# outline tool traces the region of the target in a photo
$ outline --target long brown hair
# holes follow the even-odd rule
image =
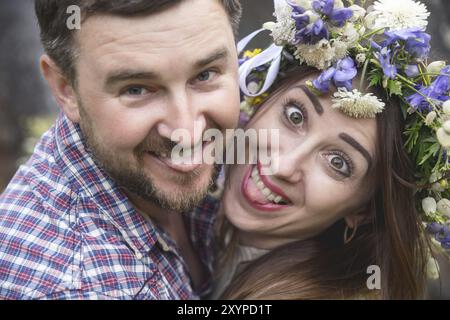
[[[367,223],[359,227],[355,237],[346,245],[343,240],[345,222],[341,219],[321,234],[313,238],[290,243],[277,248],[248,265],[232,282],[222,297],[228,299],[336,299],[355,298],[359,296],[383,299],[415,299],[423,296],[426,276],[427,243],[422,234],[422,227],[414,202],[413,168],[404,148],[402,133],[404,128],[404,121],[400,107],[394,99],[387,99],[383,90],[376,90],[375,94],[387,103],[386,110],[377,117],[377,162],[375,170],[376,188],[367,210]],[[315,70],[301,69],[285,75],[271,95],[276,95]],[[368,267],[372,265],[379,266],[381,273],[381,290],[370,291],[367,286]],[[225,250],[227,254],[222,257],[221,264],[232,254],[237,243],[237,234],[228,221],[223,220],[221,231],[222,236],[231,231],[233,235]]]

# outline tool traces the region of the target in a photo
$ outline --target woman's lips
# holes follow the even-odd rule
[[[279,204],[273,203],[266,199],[266,198],[259,189],[251,178],[251,174],[254,166],[250,165],[247,170],[241,185],[241,191],[245,199],[250,205],[252,207],[257,210],[261,211],[270,212],[278,211],[286,208],[290,206],[290,204],[287,205],[283,204]],[[288,200],[287,198],[284,199]]]
[[[259,174],[261,179],[266,187],[272,192],[279,195],[283,198],[288,202],[292,202],[289,198],[283,191],[283,190],[270,181],[266,175],[262,175],[261,173],[262,165],[258,160],[257,165],[258,172]]]

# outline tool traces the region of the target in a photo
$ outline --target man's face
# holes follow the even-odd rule
[[[80,111],[80,125],[97,162],[128,191],[156,204],[165,209],[180,211],[186,210],[196,204],[205,194],[213,178],[215,170],[214,166],[205,164],[197,166],[176,166],[170,160],[171,151],[176,142],[170,141],[172,133],[177,129],[186,129],[192,136],[189,147],[201,143],[202,135],[194,137],[194,126],[202,133],[208,128],[223,130],[236,127],[239,110],[239,91],[237,81],[237,57],[232,29],[226,13],[218,1],[204,0],[189,0],[160,13],[141,17],[122,17],[107,15],[94,16],[87,19],[76,38],[80,53],[77,62],[77,93]]]

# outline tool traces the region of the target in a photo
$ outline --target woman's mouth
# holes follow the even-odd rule
[[[256,209],[263,211],[276,211],[284,209],[293,204],[290,200],[281,190],[281,189],[268,180],[266,176],[261,176],[260,171],[261,167],[258,162],[258,165],[250,166],[244,177],[241,189],[243,195],[250,205]]]

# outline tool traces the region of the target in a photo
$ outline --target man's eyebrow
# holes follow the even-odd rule
[[[229,50],[224,47],[217,50],[211,54],[207,56],[207,57],[200,60],[195,63],[195,68],[200,69],[206,66],[215,61],[227,58],[229,54]]]
[[[372,162],[373,164],[372,158],[367,150],[360,144],[354,139],[352,137],[345,133],[340,133],[339,136],[340,138],[353,147],[362,154],[365,159],[368,161],[369,171],[372,166]]]
[[[150,72],[146,72],[130,70],[118,70],[120,71],[115,71],[107,75],[105,83],[106,87],[110,87],[118,83],[123,82],[129,80],[154,80],[159,78],[159,77],[156,73]]]
[[[306,85],[299,85],[298,88],[300,88],[307,96],[312,103],[315,109],[319,116],[323,114],[324,110],[324,109],[316,95],[310,91]]]

